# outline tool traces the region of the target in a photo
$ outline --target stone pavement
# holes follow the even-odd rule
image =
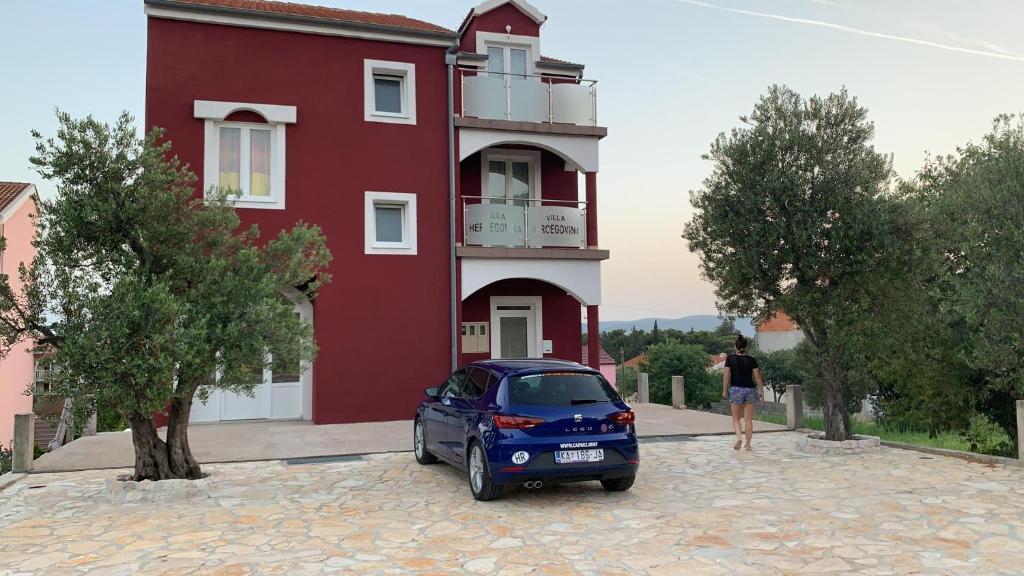
[[[893,574],[1018,574],[1024,571],[1024,472],[1022,468],[978,464],[893,449],[847,457],[808,455],[794,450],[797,433],[758,434],[753,452],[733,452],[728,436],[643,443],[640,476],[632,491],[611,495],[593,483],[549,487],[535,493],[517,489],[495,503],[474,502],[462,474],[447,465],[418,466],[409,453],[372,455],[355,462],[289,466],[279,462],[210,465],[213,497],[196,502],[111,504],[104,497],[104,481],[116,474],[111,470],[31,475],[0,494],[0,574],[400,574],[603,575],[800,574],[855,573],[877,576]]]
[[[322,456],[407,451],[412,449],[412,420],[402,421],[323,425],[318,426],[302,421],[252,421],[194,425],[189,428],[190,444],[199,463],[236,462]],[[116,432],[81,438],[37,459],[34,465],[36,472],[49,472],[107,468],[131,467],[134,463],[130,433]],[[640,436],[714,434],[731,432],[731,418],[722,415],[690,410],[675,410],[668,406],[653,404],[635,404]],[[764,422],[755,422],[755,431],[782,430],[786,427]]]

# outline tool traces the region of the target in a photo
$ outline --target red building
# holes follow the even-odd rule
[[[165,128],[177,154],[200,176],[196,194],[217,186],[240,190],[236,205],[244,223],[259,225],[265,238],[301,220],[321,226],[333,253],[332,279],[312,304],[293,293],[297,313],[313,321],[321,354],[309,369],[266,373],[253,398],[218,393],[192,411],[194,420],[303,418],[328,423],[409,418],[425,387],[439,384],[456,364],[489,357],[551,357],[580,361],[581,307],[587,307],[590,358],[597,369],[600,265],[609,253],[598,248],[597,199],[598,144],[608,131],[597,125],[595,82],[583,79],[583,66],[541,55],[541,29],[546,17],[524,0],[489,0],[471,10],[456,31],[407,17],[257,0],[145,0],[148,25],[146,124]]]

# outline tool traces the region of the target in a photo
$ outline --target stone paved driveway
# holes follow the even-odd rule
[[[128,503],[116,506],[103,501],[104,481],[112,471],[35,475],[0,493],[0,575],[20,573],[73,574],[319,574],[466,573],[489,574],[810,574],[825,573],[902,574],[979,574],[1024,572],[1024,469],[979,464],[891,449],[847,458],[805,455],[794,451],[795,433],[758,434],[754,453],[732,452],[728,438],[714,437],[642,445],[642,477],[631,492],[607,494],[595,483],[561,486],[534,493],[516,490],[497,503],[473,502],[462,476],[449,466],[420,467],[408,453],[375,455],[358,462],[290,466],[279,462],[206,466],[217,483],[209,500],[161,504]]]

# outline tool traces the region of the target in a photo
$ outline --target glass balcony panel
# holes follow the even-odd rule
[[[533,247],[555,247],[586,248],[585,233],[586,229],[585,212],[574,206],[545,206],[535,205],[528,208],[529,235],[528,246]]]
[[[523,207],[509,204],[486,204],[476,203],[466,205],[465,219],[466,233],[465,241],[467,245],[490,246],[523,247],[525,243],[525,216],[526,212]]]
[[[532,248],[586,248],[586,202],[528,199],[515,199],[511,202],[477,197],[464,197],[464,244],[468,246]]]
[[[512,121],[543,122],[548,122],[548,89],[547,84],[542,82],[537,78],[528,78],[510,77],[511,119]]]
[[[464,80],[463,103],[466,116],[489,119],[506,119],[506,94],[504,77],[499,75],[489,76],[466,76]]]
[[[592,95],[592,87],[574,83],[558,83],[552,85],[552,113],[554,122],[582,125],[595,125],[594,113],[594,101]]]

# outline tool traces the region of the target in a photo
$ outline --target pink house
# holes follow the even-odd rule
[[[616,386],[616,362],[612,356],[601,347],[599,359],[599,369],[602,374],[613,386]],[[582,349],[582,364],[592,366],[594,365],[590,362],[588,346],[583,344]]]
[[[6,246],[0,253],[0,275],[7,276],[16,295],[22,291],[18,276],[19,263],[29,263],[34,259],[35,249],[32,245],[36,224],[31,216],[35,207],[34,197],[37,191],[32,184],[0,182],[0,236],[6,239]],[[0,444],[8,448],[12,443],[14,414],[32,412],[32,397],[26,394],[33,380],[33,357],[29,340],[14,345],[0,361]]]

